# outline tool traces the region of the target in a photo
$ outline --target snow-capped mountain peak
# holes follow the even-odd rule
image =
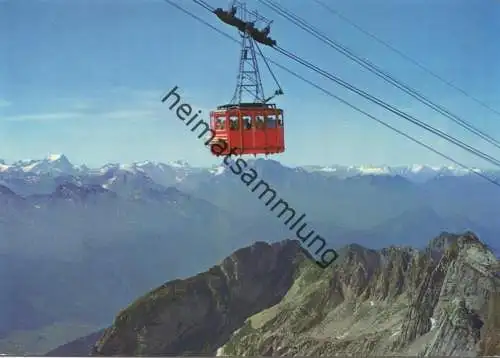
[[[377,175],[391,174],[391,168],[387,166],[377,167],[378,166],[373,166],[369,165],[371,166],[361,166],[357,167],[353,166],[349,166],[349,170],[359,171],[361,175],[362,174],[373,175]]]
[[[126,173],[150,178],[157,183],[168,186],[184,181],[189,176],[195,174],[203,174],[215,176],[227,173],[227,166],[223,164],[203,168],[190,166],[186,161],[179,160],[166,163],[148,160],[128,164],[116,163],[109,163],[97,168],[90,168],[85,165],[73,165],[64,154],[48,154],[44,159],[36,160],[21,160],[10,164],[0,160],[0,180],[5,179],[5,175],[13,177],[26,175],[28,176],[49,174],[53,177],[65,175],[78,176],[91,176],[104,175],[109,181],[115,176],[122,176]],[[290,168],[276,161],[270,160],[249,160],[248,164],[257,165],[261,170],[274,172],[273,176],[285,175],[284,170],[315,172],[322,175],[343,178],[364,175],[379,175],[400,176],[415,182],[424,182],[436,177],[447,176],[458,176],[471,175],[473,171],[484,173],[491,173],[477,168],[470,170],[449,166],[436,166],[417,164],[404,166],[374,165],[357,165],[301,166],[294,168]],[[500,173],[491,171],[497,178]]]
[[[311,166],[303,167],[310,171],[321,172],[325,173],[325,175],[332,175],[342,177],[348,177],[360,175],[380,175],[401,176],[411,180],[420,181],[424,181],[441,176],[461,176],[473,174],[473,172],[477,172],[482,173],[484,170],[476,168],[469,170],[459,167],[449,166],[435,166],[419,164],[412,164],[414,165],[400,166],[390,166],[386,165],[378,166],[370,165],[366,166],[362,165],[357,166],[353,165],[347,166],[338,165],[326,166]]]
[[[49,154],[44,159],[38,160],[26,159],[28,160],[20,160],[11,164],[6,164],[4,160],[0,164],[0,173],[5,172],[20,172],[38,174],[69,174],[73,174],[76,170],[75,166],[71,163],[65,155],[61,154]]]
[[[178,160],[174,161],[168,162],[168,166],[169,165],[173,167],[180,168],[188,168],[191,166],[188,163],[188,162],[181,160]]]
[[[75,168],[68,159],[67,157],[62,154],[49,154],[45,159],[41,160],[36,160],[21,169],[25,172],[29,172],[37,174],[44,174],[48,173],[59,174],[72,174],[75,172]]]
[[[211,174],[216,176],[221,175],[226,171],[226,167],[223,165],[219,165],[221,166],[215,166],[208,171],[211,173]]]
[[[5,172],[9,170],[10,166],[6,164],[5,163],[4,161],[0,161],[0,173],[3,172]]]
[[[49,154],[46,159],[51,162],[62,160],[67,160],[67,158],[62,154]]]

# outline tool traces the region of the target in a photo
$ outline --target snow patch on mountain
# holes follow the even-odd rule
[[[391,172],[390,168],[388,167],[381,167],[367,166],[363,166],[357,167],[351,166],[350,165],[349,170],[358,171],[362,174],[369,175],[377,175],[390,174]]]
[[[451,166],[435,166],[418,164],[403,166],[390,166],[386,165],[380,166],[367,165],[351,166],[334,165],[330,166],[305,166],[304,168],[311,172],[317,172],[345,178],[354,176],[365,175],[378,175],[401,176],[412,181],[423,182],[441,176],[464,176],[473,174],[473,172],[485,174],[490,173],[495,173],[497,177],[499,172],[488,171],[477,168],[472,168],[468,170],[464,168]]]
[[[64,175],[77,176],[87,175],[94,176],[105,175],[109,181],[116,175],[121,175],[125,172],[146,176],[163,185],[169,186],[183,181],[192,174],[202,174],[218,176],[226,172],[227,166],[223,164],[210,167],[191,167],[188,162],[180,160],[165,163],[147,160],[128,164],[118,163],[109,163],[98,168],[90,168],[85,165],[73,165],[64,154],[50,154],[43,159],[39,160],[22,160],[9,164],[4,161],[0,160],[0,176],[11,175],[17,176],[21,175],[50,175],[55,177]],[[473,171],[485,174],[492,174],[496,177],[500,176],[500,171],[494,172],[475,168],[471,170],[449,166],[436,166],[417,164],[404,166],[374,165],[360,165],[300,166],[293,168],[289,168],[276,161],[264,161],[260,160],[259,164],[279,175],[280,171],[284,169],[321,173],[324,175],[345,178],[363,175],[379,175],[400,176],[412,181],[423,182],[442,176],[460,176],[471,175]]]
[[[222,166],[217,166],[209,170],[210,173],[216,176],[221,175],[225,172],[226,168],[227,167],[220,165]]]
[[[57,161],[63,158],[65,156],[62,154],[50,154],[47,156],[47,160],[52,162]]]
[[[174,161],[168,162],[168,165],[175,168],[190,168],[190,164],[189,166],[188,162],[180,160],[176,160],[178,161]]]

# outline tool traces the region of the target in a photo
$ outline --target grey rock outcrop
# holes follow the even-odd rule
[[[269,318],[270,312],[262,313],[250,318],[242,330],[236,332],[233,336],[219,351],[219,355],[341,355],[349,354],[362,355],[475,356],[480,354],[480,343],[484,336],[482,329],[488,316],[488,300],[498,284],[488,276],[488,267],[498,262],[492,252],[470,232],[462,236],[446,234],[431,242],[427,250],[421,252],[404,248],[393,248],[375,252],[365,249],[365,254],[349,252],[330,272],[320,273],[318,278],[310,281],[308,287],[298,284],[302,277],[312,276],[304,272],[281,303],[267,311],[275,311],[274,318]],[[320,302],[323,295],[327,297],[323,305],[311,304],[312,300]],[[305,308],[307,313],[301,315],[297,313]],[[267,316],[265,322],[261,322],[263,316]]]
[[[261,242],[237,251],[218,265],[213,267],[208,271],[187,279],[171,281],[146,295],[118,315],[112,327],[106,330],[93,351],[93,355],[147,355],[214,354],[218,346],[226,342],[233,331],[241,326],[246,318],[262,310],[279,302],[293,283],[296,269],[305,257],[299,243],[291,241],[286,241],[271,245]]]
[[[481,354],[500,355],[500,300],[497,292],[500,283],[492,272],[498,261],[491,251],[472,232],[461,235],[443,234],[432,241],[424,251],[403,247],[392,247],[381,250],[370,250],[357,245],[350,245],[339,251],[339,258],[330,268],[322,270],[310,260],[296,241],[288,241],[271,245],[259,243],[239,251],[208,271],[188,279],[172,281],[144,296],[119,314],[111,328],[107,329],[93,350],[93,355],[203,355],[257,356],[268,355],[329,356],[344,355],[477,356]]]

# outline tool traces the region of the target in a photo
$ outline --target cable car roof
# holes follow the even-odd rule
[[[222,110],[235,108],[256,109],[276,109],[276,104],[262,103],[256,103],[246,102],[248,103],[230,104],[226,104],[218,106],[217,107],[218,110]]]

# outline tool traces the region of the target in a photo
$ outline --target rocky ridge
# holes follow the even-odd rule
[[[239,250],[208,271],[187,279],[171,281],[144,296],[118,315],[112,327],[106,330],[93,351],[94,355],[162,355],[199,354],[213,355],[218,347],[228,340],[232,332],[241,326],[247,317],[279,302],[293,283],[296,269],[306,256],[297,242],[285,241],[271,245],[259,242],[250,247]]]
[[[234,334],[230,340],[218,350],[218,355],[334,355],[345,354],[366,355],[386,355],[397,354],[427,356],[474,356],[479,355],[482,327],[496,313],[488,309],[488,300],[500,283],[486,273],[496,261],[494,255],[472,233],[463,236],[443,235],[434,241],[452,241],[442,250],[431,249],[435,242],[426,250],[421,252],[410,249],[388,249],[379,253],[366,250],[355,252],[349,250],[345,258],[330,272],[319,272],[311,278],[314,268],[309,268],[302,275],[279,305],[250,318],[242,329]]]
[[[500,279],[494,275],[498,261],[491,251],[472,232],[461,235],[443,234],[432,241],[425,251],[396,246],[381,250],[370,250],[357,245],[349,245],[341,250],[339,260],[327,269],[322,270],[309,260],[296,241],[287,241],[271,245],[260,243],[238,251],[210,270],[189,279],[172,281],[144,296],[119,314],[112,327],[108,328],[93,349],[92,355],[181,355],[198,354],[239,356],[282,355],[315,356],[348,355],[476,356],[482,354],[500,354],[498,298]]]

